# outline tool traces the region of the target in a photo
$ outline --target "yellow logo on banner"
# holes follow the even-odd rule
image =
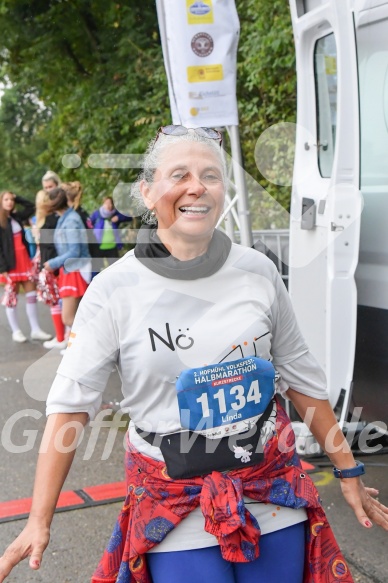
[[[213,13],[212,0],[197,1],[191,0],[186,0],[188,24],[192,25],[199,24],[213,24],[214,20],[213,17]]]
[[[223,69],[222,64],[216,64],[214,65],[192,66],[187,67],[187,78],[189,83],[204,82],[215,81],[219,81],[223,80]]]

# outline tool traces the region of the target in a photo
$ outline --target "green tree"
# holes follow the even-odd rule
[[[5,188],[27,196],[32,196],[33,192],[31,186],[39,183],[45,168],[37,162],[36,153],[45,149],[45,143],[40,133],[48,121],[48,113],[31,93],[20,93],[17,86],[13,86],[5,91],[1,101],[0,116],[1,139],[0,144],[0,190]]]
[[[148,139],[161,120],[169,121],[167,89],[159,40],[154,1],[147,0],[140,6],[134,2],[110,3],[100,0],[37,1],[33,3],[25,0],[1,0],[0,5],[0,27],[9,33],[0,40],[0,53],[2,77],[19,96],[30,93],[46,112],[46,123],[35,130],[42,142],[35,142],[36,162],[40,169],[49,167],[57,171],[63,179],[79,179],[86,187],[86,201],[91,206],[98,195],[110,192],[118,180],[129,181],[137,171],[97,169],[91,168],[87,165],[88,156],[93,153],[110,153],[143,152]],[[76,153],[83,163],[78,169],[67,169],[62,166],[62,156]],[[25,155],[24,147],[21,143],[17,153],[18,164],[22,167]],[[39,181],[29,188],[39,188]],[[2,181],[7,177],[0,175]]]
[[[129,183],[137,173],[136,169],[91,168],[88,164],[89,155],[97,153],[141,153],[159,125],[170,122],[169,102],[154,0],[144,0],[141,5],[133,0],[120,0],[113,2],[97,0],[0,0],[0,28],[7,33],[0,37],[0,82],[9,87],[3,96],[0,111],[0,124],[3,138],[0,145],[0,184],[32,195],[39,188],[41,175],[48,168],[55,170],[66,180],[78,179],[84,184],[86,206],[91,209],[100,195],[110,193],[118,182]],[[287,208],[289,200],[289,188],[271,185],[258,171],[254,155],[256,142],[264,130],[275,123],[295,120],[295,82],[293,42],[288,3],[283,0],[236,0],[241,26],[241,37],[238,56],[238,95],[241,139],[247,171]],[[64,168],[61,157],[70,154],[78,155],[82,164],[76,168]],[[276,164],[281,166],[283,158],[280,151]]]
[[[296,122],[296,87],[295,58],[292,27],[288,2],[281,0],[237,0],[236,4],[240,19],[241,31],[238,59],[237,91],[240,117],[240,134],[246,169],[284,208],[288,209],[290,198],[290,187],[277,185],[269,181],[270,175],[262,176],[255,162],[255,149],[257,141],[268,128],[281,122]],[[289,153],[285,156],[281,152],[274,159],[274,174],[282,174],[282,166],[289,163]],[[282,145],[278,141],[277,148]]]

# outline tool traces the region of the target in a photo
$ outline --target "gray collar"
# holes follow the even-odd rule
[[[138,231],[137,243],[134,250],[135,257],[144,265],[152,271],[160,275],[171,279],[192,280],[211,276],[215,273],[223,266],[229,255],[231,247],[231,240],[221,231],[215,230],[207,252],[199,257],[186,261],[181,261],[171,255],[159,238],[156,232],[156,227],[145,225]]]

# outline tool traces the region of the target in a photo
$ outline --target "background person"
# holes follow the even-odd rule
[[[169,126],[161,129],[145,156],[144,171],[135,189],[153,226],[140,229],[137,247],[100,274],[87,290],[72,328],[72,342],[61,363],[47,402],[48,423],[43,439],[48,452],[39,456],[31,513],[27,525],[0,560],[0,583],[19,560],[30,555],[30,567],[38,569],[49,538],[49,530],[57,499],[75,452],[57,451],[54,438],[71,422],[73,427],[66,432],[66,444],[74,439],[76,421],[82,426],[97,413],[113,364],[119,368],[122,380],[123,407],[131,415],[126,462],[128,494],[104,555],[91,581],[115,581],[119,576],[120,582],[197,583],[205,576],[215,583],[279,583],[325,583],[330,567],[337,564],[341,581],[353,581],[328,524],[312,480],[302,472],[289,420],[277,400],[269,400],[271,415],[264,425],[262,462],[252,465],[237,455],[232,468],[214,471],[200,469],[218,466],[218,452],[191,459],[187,472],[195,465],[199,474],[185,478],[169,476],[177,469],[173,462],[168,466],[159,446],[137,432],[136,426],[167,437],[161,444],[181,438],[182,425],[175,383],[182,370],[188,374],[192,368],[259,356],[266,362],[271,359],[282,377],[277,389],[291,399],[303,419],[309,406],[316,408],[310,427],[321,446],[332,445],[327,452],[336,467],[354,476],[341,479],[342,492],[362,525],[370,529],[371,520],[388,530],[388,509],[372,497],[378,491],[363,487],[359,470],[327,399],[324,375],[300,335],[284,284],[271,260],[254,250],[234,244],[215,227],[223,209],[227,176],[219,143],[220,135],[215,130]],[[242,394],[236,386],[234,405],[240,411],[258,395]],[[190,412],[199,412],[203,398],[201,394]],[[185,461],[178,448],[177,464]],[[222,395],[217,392],[218,406],[222,405]],[[329,433],[333,443],[325,443]]]
[[[112,263],[111,259],[114,261],[119,258],[119,250],[123,247],[120,236],[119,227],[120,224],[131,221],[132,219],[122,214],[115,208],[113,198],[109,196],[103,197],[102,205],[92,213],[90,218],[94,229],[94,233],[99,245],[101,255],[108,264]]]
[[[61,180],[59,176],[54,171],[48,170],[44,175],[42,178],[42,186],[43,188],[47,193],[53,189],[59,187],[61,184]]]
[[[93,259],[93,271],[92,275],[95,275],[99,271],[98,266],[98,259],[93,258],[100,258],[99,246],[93,231],[93,226],[89,214],[81,205],[83,190],[81,183],[77,180],[72,182],[62,183],[62,186],[67,193],[68,203],[77,213],[80,217],[86,230],[89,252],[90,255]]]
[[[28,244],[28,250],[30,258],[32,259],[36,256],[37,247],[35,239],[33,230],[34,222],[34,217],[24,221],[23,226],[24,232],[27,244]]]
[[[62,301],[62,320],[64,325],[71,328],[80,301],[86,290],[90,280],[91,269],[86,230],[81,218],[72,206],[68,206],[68,194],[64,188],[60,187],[49,191],[46,211],[49,215],[54,213],[59,216],[54,233],[54,242],[56,253],[55,257],[47,260],[43,265],[46,270],[52,272],[59,270],[58,283],[60,297]]]
[[[38,258],[39,266],[38,268],[40,273],[45,269],[44,264],[58,255],[54,243],[54,234],[57,223],[59,219],[59,215],[54,212],[49,212],[49,194],[44,190],[39,190],[35,198],[36,214],[36,218],[34,228],[35,239],[38,244],[39,254]],[[64,349],[68,343],[65,337],[65,326],[62,320],[62,302],[60,299],[55,303],[49,301],[50,311],[55,331],[55,337],[42,343],[45,349]],[[58,283],[59,269],[57,269],[51,273],[55,278],[55,282]]]
[[[34,204],[30,201],[9,191],[6,191],[0,194],[0,271],[4,281],[10,280],[14,286],[17,297],[21,285],[24,289],[26,301],[26,312],[31,329],[30,338],[37,340],[49,340],[52,335],[41,330],[38,319],[36,286],[33,280],[33,268],[28,245],[22,223],[34,214]],[[12,338],[14,342],[22,343],[28,340],[19,327],[17,307],[5,306],[6,313],[8,322],[12,331]]]

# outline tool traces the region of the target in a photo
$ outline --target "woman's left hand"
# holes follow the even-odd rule
[[[53,272],[53,270],[50,266],[48,261],[44,263],[43,266],[46,270],[46,271],[51,272]]]
[[[365,487],[360,477],[356,478],[346,478],[340,480],[342,492],[347,502],[355,513],[357,518],[362,525],[370,529],[373,525],[372,521],[377,525],[388,531],[388,508],[382,504],[375,498],[380,492],[373,488]]]
[[[117,222],[119,221],[119,217],[116,215],[112,217],[111,220],[111,221],[116,223]]]

